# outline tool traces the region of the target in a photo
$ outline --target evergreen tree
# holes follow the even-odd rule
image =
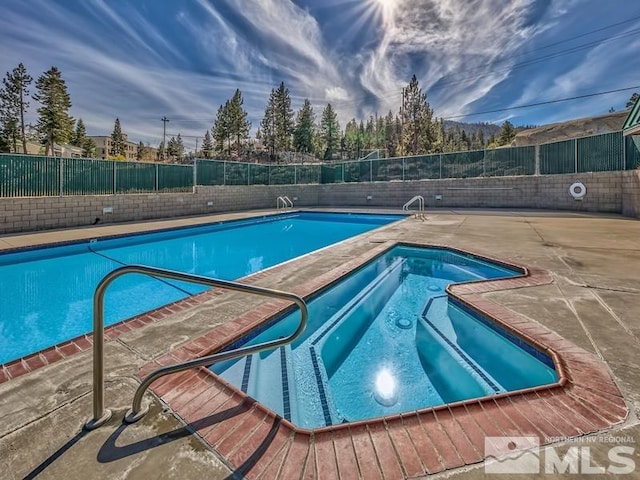
[[[396,118],[390,110],[384,120],[385,136],[385,142],[384,147],[389,157],[394,157],[398,155],[398,133],[396,127]]]
[[[502,126],[499,135],[498,139],[499,145],[507,145],[511,143],[515,137],[516,131],[513,125],[510,121],[505,121]]]
[[[437,126],[433,121],[433,111],[430,107],[426,95],[419,86],[417,78],[414,74],[409,84],[403,91],[403,107],[401,111],[403,130],[402,146],[404,154],[413,155],[421,153],[431,153],[434,149],[434,145],[437,139]]]
[[[229,137],[234,138],[235,137],[238,157],[240,155],[241,151],[242,142],[248,138],[251,124],[247,119],[248,114],[244,109],[242,95],[239,89],[236,90],[228,105],[228,111]]]
[[[345,145],[345,151],[348,159],[353,159],[357,158],[358,135],[358,125],[354,117],[346,124],[344,133]]]
[[[294,113],[291,107],[291,101],[289,91],[285,86],[283,81],[276,91],[275,104],[275,127],[276,143],[275,147],[278,152],[291,151],[293,129],[294,123],[293,119]]]
[[[126,148],[124,135],[123,135],[119,118],[116,118],[113,131],[111,135],[111,144],[110,148],[109,155],[113,157],[119,157],[126,158]]]
[[[142,141],[140,141],[137,147],[136,154],[136,161],[140,162],[141,161],[143,160],[146,154],[146,149]]]
[[[6,76],[3,80],[3,87],[0,91],[0,120],[10,136],[13,144],[14,151],[17,151],[17,141],[19,136],[22,144],[22,152],[27,153],[24,116],[29,105],[27,100],[29,92],[28,87],[33,80],[22,63],[11,72],[6,74]]]
[[[215,150],[218,152],[223,152],[224,148],[224,142],[229,136],[228,106],[228,102],[225,106],[220,105],[211,131],[213,139],[215,142]]]
[[[322,138],[324,142],[325,150],[324,158],[328,160],[332,159],[334,153],[337,149],[341,137],[340,128],[337,117],[338,116],[329,102],[323,111],[321,121],[320,127]]]
[[[184,157],[185,149],[184,145],[183,140],[180,134],[178,134],[176,138],[175,149],[175,154],[177,159],[180,160]]]
[[[265,113],[260,126],[262,134],[262,139],[264,147],[267,149],[271,161],[276,161],[276,90],[272,89],[265,109]]]
[[[294,130],[294,149],[299,152],[306,153],[311,153],[313,150],[313,140],[315,125],[315,117],[312,106],[309,100],[305,99],[303,104],[298,113],[296,118],[296,122]]]
[[[201,150],[204,157],[205,158],[211,158],[214,148],[214,146],[212,138],[210,132],[207,130],[205,134]]]
[[[93,139],[89,138],[90,137],[85,137],[83,144],[81,146],[83,150],[82,152],[82,156],[86,158],[95,158],[96,156],[96,145]]]
[[[37,93],[32,97],[42,105],[38,110],[39,117],[37,127],[39,133],[47,154],[54,151],[54,143],[65,144],[73,137],[74,120],[68,113],[71,106],[70,97],[60,72],[56,67],[52,68],[39,77],[36,83]]]
[[[86,129],[83,121],[81,118],[77,120],[75,132],[73,138],[70,143],[76,146],[81,147],[83,151],[82,156],[86,158],[91,158],[95,157],[96,153],[96,146],[94,141],[86,135]]]
[[[167,153],[170,158],[174,161],[180,161],[184,155],[184,146],[183,141],[180,134],[178,134],[177,137],[171,137],[167,145]]]
[[[165,143],[162,141],[161,141],[158,147],[157,152],[157,161],[161,161],[164,159],[165,153]]]
[[[70,143],[72,145],[81,147],[86,139],[86,128],[82,119],[80,117],[76,123],[75,133]]]

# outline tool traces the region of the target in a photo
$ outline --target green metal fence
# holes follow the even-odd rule
[[[91,159],[59,158],[1,154],[0,159],[0,197],[40,196],[192,191],[195,185],[270,185],[351,183],[360,182],[508,176],[519,175],[542,175],[622,170],[640,168],[640,137],[623,137],[622,132],[609,133],[534,146],[516,147],[381,159],[372,157],[362,160],[328,164],[260,164],[198,159],[193,165],[174,165],[131,162],[119,162]]]
[[[0,159],[0,197],[58,196],[67,195],[99,195],[125,193],[171,192],[193,191],[193,167],[189,165],[178,165],[112,161],[80,158],[62,158],[54,157],[1,154]]]

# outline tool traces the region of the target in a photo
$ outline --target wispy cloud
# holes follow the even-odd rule
[[[73,102],[72,115],[83,118],[91,133],[110,133],[117,115],[132,139],[157,144],[162,132],[161,116],[168,115],[170,132],[196,136],[211,127],[218,106],[240,88],[254,128],[260,123],[270,90],[284,80],[291,93],[295,109],[308,97],[316,108],[317,115],[328,101],[335,107],[343,124],[347,119],[398,110],[401,90],[415,73],[440,117],[564,96],[599,88],[617,66],[618,80],[637,81],[640,63],[637,38],[631,37],[625,46],[612,51],[603,44],[579,55],[522,69],[518,63],[535,55],[535,46],[548,37],[552,42],[588,28],[580,15],[590,17],[591,11],[618,12],[602,24],[616,22],[625,13],[622,5],[604,6],[596,0],[398,0],[384,4],[374,0],[252,0],[249,4],[232,0],[161,0],[133,2],[98,0],[70,2],[5,0],[0,18],[0,70],[9,71],[22,60],[35,78],[52,65],[59,66],[69,87]],[[520,123],[540,123],[543,118],[555,118],[555,111],[536,109],[533,117]],[[564,112],[589,113],[589,108],[601,108],[596,100],[579,108],[563,108]]]

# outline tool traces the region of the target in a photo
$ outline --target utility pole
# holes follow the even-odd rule
[[[398,144],[400,148],[400,153],[404,155],[403,140],[404,127],[405,105],[405,88],[402,88],[402,99],[401,106],[400,121],[401,119],[400,126],[401,126],[400,133],[400,137],[398,143]]]
[[[166,123],[170,121],[165,115],[161,120],[163,123],[163,160],[166,160],[166,152],[167,148],[166,143]]]

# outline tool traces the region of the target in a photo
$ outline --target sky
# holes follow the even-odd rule
[[[163,117],[168,117],[167,136],[181,134],[190,150],[212,125],[218,108],[240,88],[254,133],[261,120],[270,91],[283,82],[290,91],[294,111],[309,97],[318,119],[328,101],[337,110],[342,128],[351,117],[362,119],[399,111],[402,89],[415,73],[436,116],[470,122],[480,121],[501,124],[507,119],[516,125],[538,125],[621,110],[632,93],[640,89],[640,3],[625,0],[114,0],[1,0],[0,31],[0,76],[23,62],[34,79],[53,66],[60,68],[72,100],[71,115],[84,120],[89,135],[110,135],[117,116],[130,140],[157,146],[163,138]],[[534,107],[488,113],[495,110],[635,86],[635,90]],[[35,123],[37,104],[32,100],[28,120]]]

